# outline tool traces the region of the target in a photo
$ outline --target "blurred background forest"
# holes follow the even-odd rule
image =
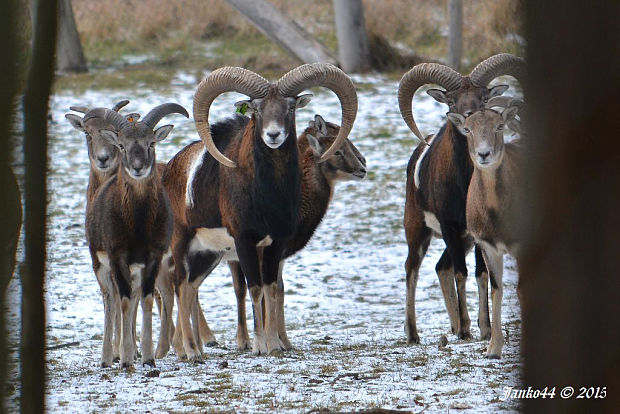
[[[102,3],[89,0],[71,0],[73,12],[89,70],[113,68],[131,70],[127,77],[98,77],[97,82],[109,87],[124,87],[123,83],[147,79],[151,82],[166,81],[166,68],[178,68],[202,70],[226,65],[241,66],[262,73],[279,73],[301,63],[266,37],[240,13],[223,0],[110,0]],[[371,69],[399,76],[413,65],[425,61],[436,61],[447,63],[449,27],[448,0],[363,0],[363,6]],[[525,47],[521,0],[462,0],[462,46],[461,71],[467,71],[485,58],[497,53],[505,52],[523,56]],[[300,1],[271,0],[272,4],[336,54],[338,49],[333,0]],[[22,18],[24,27],[28,27],[30,18],[27,4],[24,0]],[[60,77],[58,87],[77,87],[73,77],[68,81]],[[86,89],[94,80],[91,75],[82,75]],[[28,29],[23,32],[24,42],[29,41]]]

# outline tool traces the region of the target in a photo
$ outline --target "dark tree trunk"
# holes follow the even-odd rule
[[[39,0],[36,4],[36,18],[33,35],[33,46],[24,99],[24,129],[25,195],[25,262],[22,277],[22,340],[20,361],[22,378],[21,401],[22,413],[40,413],[44,411],[45,371],[45,309],[43,288],[45,271],[46,214],[47,198],[46,178],[47,172],[47,119],[49,95],[53,79],[55,43],[57,30],[57,0]]]
[[[463,14],[463,9],[462,0],[448,0],[449,33],[448,38],[448,56],[447,60],[449,65],[458,72],[460,70],[460,66],[462,54],[462,36]]]
[[[58,0],[58,27],[57,50],[57,69],[63,72],[83,72],[87,71],[87,66],[72,10],[71,0]]]
[[[335,20],[338,40],[339,54],[339,58],[342,68],[346,72],[363,72],[370,69],[369,51],[362,0],[333,0]]]
[[[539,389],[556,386],[555,399],[524,399],[525,412],[534,413],[617,413],[620,403],[620,273],[617,263],[620,257],[618,234],[620,227],[620,143],[618,129],[620,78],[620,32],[618,26],[620,1],[591,2],[586,5],[581,0],[528,0],[526,9],[529,81],[526,91],[529,104],[530,135],[525,145],[531,153],[522,169],[527,172],[523,190],[528,196],[528,205],[524,206],[525,246],[520,258],[520,282],[523,300],[523,319],[524,385]],[[575,394],[566,400],[560,397],[559,392],[566,386],[574,387]],[[583,400],[576,398],[581,392],[580,387],[593,387],[593,392],[585,391]]]
[[[17,82],[16,64],[1,64],[0,69],[0,149],[0,189],[2,189],[2,201],[0,205],[0,414],[6,413],[5,396],[6,388],[8,351],[6,330],[5,307],[7,303],[6,290],[12,277],[15,265],[15,252],[21,224],[21,203],[19,189],[14,175],[11,168],[12,141],[11,137],[14,108],[15,86]],[[0,49],[6,62],[17,62],[16,14],[16,2],[12,0],[5,0],[0,3]]]

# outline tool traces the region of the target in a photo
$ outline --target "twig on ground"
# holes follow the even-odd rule
[[[50,346],[46,348],[47,351],[60,349],[69,347],[76,346],[80,345],[80,342],[75,341],[73,342],[72,342],[61,344]]]

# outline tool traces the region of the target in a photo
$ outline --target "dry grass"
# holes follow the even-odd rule
[[[148,48],[169,50],[190,47],[192,42],[208,39],[215,39],[221,41],[262,37],[258,30],[222,0],[109,0],[105,2],[95,2],[88,0],[72,0],[77,23],[88,56],[97,56],[102,48],[109,48],[111,43],[120,44],[122,50],[141,52]],[[367,29],[372,36],[379,39],[375,50],[383,48],[382,40],[409,53],[441,61],[446,52],[447,10],[446,0],[363,0]],[[464,0],[464,66],[469,67],[492,54],[504,51],[522,54],[521,48],[510,34],[522,32],[522,20],[520,12],[520,0]],[[281,10],[292,17],[301,25],[331,48],[336,49],[336,41],[331,0],[300,1],[270,0]],[[392,54],[380,59],[391,59]],[[379,65],[389,69],[391,65]],[[404,61],[407,66],[412,61]]]

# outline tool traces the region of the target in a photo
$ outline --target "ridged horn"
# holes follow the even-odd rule
[[[398,92],[398,100],[400,112],[405,122],[412,132],[423,142],[424,138],[417,126],[414,119],[412,105],[412,100],[415,93],[422,86],[428,84],[436,84],[449,91],[460,88],[463,76],[447,66],[435,63],[423,63],[415,66],[403,75],[400,82]]]
[[[91,110],[88,107],[82,106],[70,106],[69,110],[86,114]],[[112,110],[117,112],[122,108],[127,105],[130,101],[128,100],[122,100],[118,102],[117,102],[112,109]]]
[[[126,118],[117,112],[105,108],[103,118],[107,121],[113,126],[116,131],[121,131],[125,126],[130,125]],[[88,112],[99,112],[100,108],[96,109]]]
[[[189,118],[189,114],[185,108],[178,104],[174,103],[166,103],[157,106],[150,111],[142,120],[141,122],[147,125],[152,129],[154,129],[158,122],[164,117],[170,114],[175,113],[183,115],[187,118]]]
[[[507,108],[510,106],[516,106],[521,109],[524,104],[524,102],[520,99],[508,96],[496,96],[492,98],[485,104],[485,108],[489,109],[495,107]]]
[[[232,168],[236,167],[236,163],[224,155],[217,149],[210,132],[210,128],[208,120],[210,107],[212,103],[220,94],[232,91],[240,93],[250,97],[252,99],[261,98],[267,95],[270,84],[265,78],[251,71],[237,67],[224,67],[215,70],[211,74],[201,81],[197,88],[194,98],[193,107],[193,115],[197,130],[205,146],[211,155],[219,162],[224,165]]]
[[[523,100],[517,98],[505,96],[497,96],[492,98],[485,104],[485,108],[490,109],[494,107],[499,107],[503,109],[506,109],[510,107],[518,107],[517,114],[520,119],[514,118],[507,122],[507,124],[510,129],[523,135],[527,129],[526,124],[524,117],[525,108],[525,104]]]
[[[292,97],[296,96],[303,91],[311,87],[318,86],[328,88],[336,94],[341,104],[341,126],[338,135],[331,146],[325,151],[318,162],[324,162],[335,152],[339,149],[349,134],[353,126],[357,113],[358,103],[356,90],[354,85],[350,78],[341,70],[332,64],[326,63],[313,63],[300,66],[288,72],[277,81],[277,85],[278,89],[283,96]]]
[[[470,72],[469,77],[473,85],[477,87],[486,87],[494,79],[502,75],[509,75],[515,77],[523,87],[526,74],[526,64],[523,59],[511,54],[504,53],[491,56],[480,63]]]
[[[68,108],[72,111],[73,111],[85,114],[89,111],[89,108],[84,106],[71,106]]]
[[[105,116],[106,112],[110,110],[107,108],[99,107],[97,108],[91,109],[86,112],[83,118],[83,122],[85,122],[91,119],[96,118],[102,118],[102,120]]]

